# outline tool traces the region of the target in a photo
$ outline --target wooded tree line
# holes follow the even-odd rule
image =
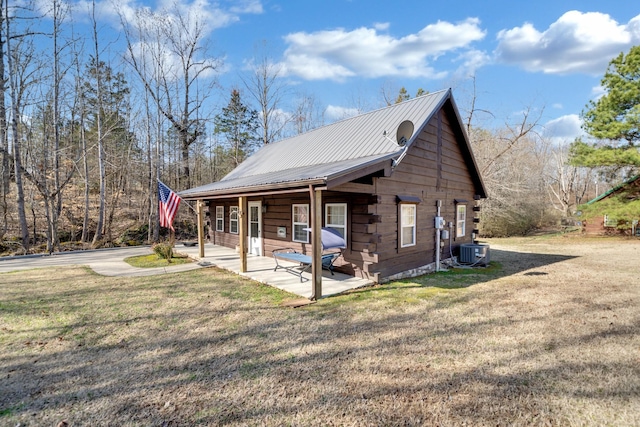
[[[222,88],[216,80],[223,66],[222,60],[211,55],[202,18],[182,11],[177,6],[159,13],[141,7],[133,15],[120,13],[125,48],[114,53],[115,45],[103,42],[103,25],[97,20],[95,4],[90,4],[81,19],[89,21],[91,30],[80,38],[74,28],[78,19],[64,0],[51,0],[45,12],[27,1],[16,3],[0,0],[0,145],[2,184],[0,188],[0,236],[5,243],[14,240],[18,251],[40,250],[57,251],[70,245],[97,246],[157,241],[162,237],[157,217],[157,182],[159,178],[176,191],[219,180],[260,146],[325,124],[324,111],[314,95],[293,90],[262,45],[234,88]],[[490,196],[483,208],[483,232],[488,235],[516,234],[569,219],[578,204],[595,195],[596,178],[602,191],[627,168],[609,164],[606,170],[585,162],[570,164],[569,155],[579,159],[595,146],[582,141],[572,146],[555,144],[539,136],[540,116],[525,112],[518,123],[488,130],[475,125],[479,114],[475,94],[464,110],[468,133]],[[381,89],[378,106],[411,98],[405,89]],[[187,229],[191,212],[183,206],[176,230]],[[217,106],[215,99],[225,99]]]

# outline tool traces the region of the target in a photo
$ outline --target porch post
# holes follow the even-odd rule
[[[204,234],[204,200],[197,200],[197,225],[198,235],[199,257],[203,259],[205,255],[204,250],[204,245],[205,241]]]
[[[322,250],[321,235],[322,213],[322,194],[321,190],[310,187],[311,209],[311,220],[312,256],[312,294],[311,299],[316,300],[322,297]]]
[[[243,273],[247,271],[247,252],[246,248],[247,238],[247,198],[243,196],[239,196],[239,241],[240,263],[240,272]]]

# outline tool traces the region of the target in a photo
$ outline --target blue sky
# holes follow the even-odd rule
[[[142,6],[159,11],[177,1],[184,10],[194,11],[206,22],[213,55],[224,58],[224,72],[218,77],[225,88],[241,84],[238,75],[255,52],[256,46],[266,42],[271,58],[281,64],[284,78],[291,87],[310,94],[326,109],[328,119],[345,114],[357,107],[376,108],[381,106],[383,87],[395,92],[404,85],[412,96],[419,87],[431,92],[451,87],[464,117],[472,96],[474,75],[478,109],[492,112],[477,117],[481,126],[494,127],[520,120],[524,109],[531,108],[534,116],[543,110],[540,121],[549,135],[570,141],[579,134],[579,115],[587,102],[602,94],[599,84],[609,62],[615,56],[640,43],[640,4],[626,0],[593,1],[539,0],[534,2],[465,0],[457,2],[342,0],[119,0],[119,7],[126,12]],[[101,9],[99,17],[106,24],[101,30],[101,37],[117,39],[118,24],[112,0],[96,0]],[[76,14],[86,8],[87,0],[70,0],[77,5]]]

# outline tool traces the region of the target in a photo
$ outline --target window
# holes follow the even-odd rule
[[[401,247],[415,246],[416,242],[416,204],[401,204],[400,209],[401,213],[400,217],[401,239]]]
[[[229,221],[230,219],[229,229],[230,233],[234,234],[238,234],[239,231],[238,226],[238,206],[231,206],[230,208]]]
[[[305,243],[309,243],[309,231],[305,229],[309,228],[309,204],[293,204],[293,210],[292,214],[293,218],[293,241]]]
[[[618,220],[615,218],[608,215],[604,215],[604,226],[607,227],[617,227],[618,223]]]
[[[325,226],[335,229],[346,241],[347,231],[347,203],[327,203],[325,206]]]
[[[215,227],[216,231],[224,232],[224,206],[216,206],[216,223]]]
[[[461,237],[465,236],[466,228],[466,205],[457,205],[456,212],[456,237]]]

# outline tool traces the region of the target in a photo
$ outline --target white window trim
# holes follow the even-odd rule
[[[238,220],[239,207],[237,206],[231,206],[229,210],[229,222],[230,220],[229,228],[229,232],[232,234],[239,234],[239,218]],[[234,233],[233,229],[232,224],[236,223],[236,230]],[[234,212],[235,214],[235,219],[234,216]]]
[[[347,203],[325,203],[325,227],[333,228],[337,230],[341,229],[344,230],[344,238],[346,244],[348,233],[347,221],[347,217],[348,213],[347,208]],[[344,207],[344,224],[329,223],[329,207]]]
[[[296,242],[305,243],[309,243],[309,233],[307,230],[306,236],[306,240],[296,240],[295,236],[296,236],[295,230],[296,226],[303,225],[305,229],[310,227],[308,222],[310,213],[309,204],[292,204],[292,241]],[[307,222],[305,223],[295,221],[295,211],[297,207],[305,207],[307,212]]]
[[[400,222],[399,220],[400,228],[400,234],[401,248],[416,246],[417,242],[416,234],[417,228],[417,205],[405,203],[400,205]],[[411,208],[413,211],[413,224],[407,225],[403,224],[403,212],[404,208]],[[412,243],[405,244],[404,239],[404,228],[412,227]]]
[[[224,232],[224,206],[216,206],[216,222],[215,227],[216,231],[220,232]]]
[[[464,237],[466,234],[466,216],[467,212],[466,209],[466,205],[462,204],[458,204],[456,207],[456,237]]]

